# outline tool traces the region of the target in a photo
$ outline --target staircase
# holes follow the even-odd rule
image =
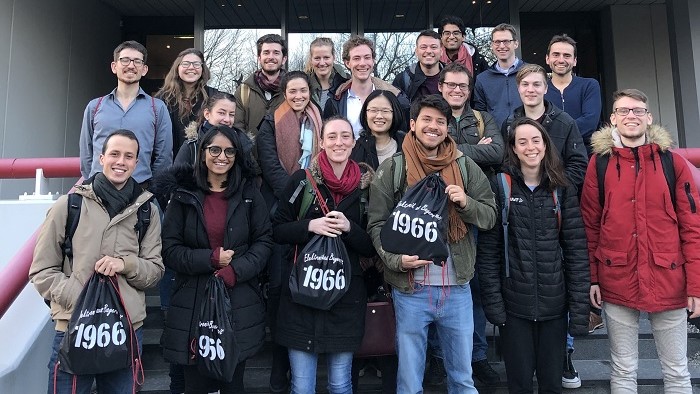
[[[574,364],[582,380],[582,387],[574,390],[564,390],[565,393],[578,394],[600,394],[609,393],[610,364],[609,343],[606,329],[603,328],[586,337],[575,340]],[[145,373],[145,381],[141,392],[151,394],[170,394],[169,387],[168,364],[164,361],[159,343],[163,325],[161,316],[157,289],[151,289],[147,294],[147,309],[148,315],[144,323],[143,348],[143,362]],[[643,314],[640,320],[638,390],[639,394],[654,394],[664,392],[661,371],[649,322]],[[262,351],[248,362],[245,377],[246,389],[248,393],[267,393],[271,361],[271,344],[268,338]],[[495,387],[483,387],[477,379],[477,388],[480,393],[495,394],[507,394],[504,365],[497,353],[502,350],[496,347],[493,327],[487,323],[487,334],[489,346],[489,358],[494,368],[501,375],[502,383]],[[700,394],[700,330],[690,325],[688,346],[689,366],[694,393]],[[372,371],[360,378],[358,393],[381,393],[381,382]],[[326,394],[326,371],[323,363],[319,363],[317,387],[318,392]],[[425,386],[425,394],[447,393],[447,388],[443,386]]]

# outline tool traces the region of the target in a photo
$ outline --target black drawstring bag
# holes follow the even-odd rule
[[[68,329],[60,345],[58,357],[58,366],[62,371],[75,375],[83,375],[102,374],[134,366],[134,371],[141,364],[137,346],[137,341],[131,322],[120,295],[116,278],[103,275],[96,272],[91,277],[81,292],[69,322]]]
[[[410,255],[415,255],[424,260],[431,260],[438,265],[443,265],[449,255],[446,233],[448,218],[446,187],[445,183],[438,173],[434,173],[427,176],[411,187],[407,189],[405,193],[386,221],[380,233],[380,238],[383,249],[392,253]]]
[[[199,372],[204,375],[217,380],[228,382],[232,381],[240,350],[236,343],[231,303],[226,286],[222,278],[212,275],[207,282],[193,341],[196,342],[194,351]]]
[[[339,237],[330,237],[317,234],[313,236],[296,258],[289,280],[289,286],[292,300],[296,303],[321,310],[329,310],[349,290],[351,275],[351,266],[345,246]]]

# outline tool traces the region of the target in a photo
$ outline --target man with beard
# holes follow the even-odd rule
[[[236,112],[234,127],[245,131],[254,139],[258,131],[258,127],[266,113],[275,110],[284,99],[283,94],[280,90],[280,84],[281,78],[285,72],[282,68],[287,60],[287,47],[286,42],[279,34],[267,34],[259,38],[256,43],[258,59],[261,68],[252,73],[248,78],[239,85],[235,93],[236,105]]]
[[[394,86],[400,89],[407,95],[411,102],[418,100],[427,95],[439,93],[438,84],[438,75],[442,67],[440,62],[441,48],[440,35],[432,30],[424,30],[419,33],[416,42],[415,54],[418,61],[410,66],[406,67],[404,71],[396,76],[393,82]]]
[[[117,129],[130,129],[137,136],[140,148],[137,165],[132,177],[142,186],[147,187],[153,174],[172,166],[172,123],[165,103],[148,95],[139,85],[139,81],[148,72],[147,59],[147,50],[143,45],[135,41],[125,41],[115,48],[111,65],[112,72],[117,76],[118,82],[117,88],[105,96],[91,100],[85,109],[80,138],[80,151],[81,171],[82,177],[86,179],[103,170],[98,160],[107,137]]]

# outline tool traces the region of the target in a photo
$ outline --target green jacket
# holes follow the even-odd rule
[[[236,110],[234,123],[234,127],[243,130],[254,140],[258,133],[258,128],[264,116],[268,113],[273,113],[284,100],[282,92],[274,93],[269,101],[267,100],[263,91],[257,84],[252,73],[248,78],[239,85],[234,95],[236,102]]]
[[[394,208],[396,203],[394,180],[394,159],[388,159],[381,164],[376,172],[370,187],[370,202],[368,206],[368,232],[379,255],[385,265],[384,278],[391,286],[403,292],[412,292],[413,285],[410,281],[408,271],[401,268],[401,255],[387,252],[383,249],[380,238],[381,229]],[[464,180],[464,187],[467,197],[467,203],[465,209],[457,208],[458,213],[469,229],[473,225],[483,230],[491,229],[494,225],[496,220],[496,203],[488,179],[474,161],[467,157],[465,163],[469,179]],[[474,275],[474,267],[476,251],[476,245],[473,235],[470,230],[463,239],[449,245],[455,269],[458,284],[466,284]],[[401,196],[406,188],[399,188]]]

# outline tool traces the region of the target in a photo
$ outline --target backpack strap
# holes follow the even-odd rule
[[[144,238],[150,224],[151,219],[151,202],[154,197],[151,197],[143,204],[139,208],[137,212],[137,223],[135,224],[134,229],[138,235],[138,242],[140,246]]]
[[[95,107],[92,113],[91,124],[92,122],[93,133],[94,131],[94,127],[95,117],[100,107],[103,100],[106,96],[102,96],[100,97],[99,97]]]
[[[403,154],[399,152],[392,156],[392,169],[394,192],[394,204],[395,206],[403,193],[406,181],[405,158]]]
[[[596,171],[598,187],[599,199],[599,203],[602,209],[605,204],[605,176],[609,160],[609,155],[605,155],[595,154],[596,166]]]
[[[72,240],[79,222],[82,205],[82,195],[75,193],[68,194],[67,209],[67,219],[65,225],[65,233],[64,240],[61,246],[64,261],[67,256],[71,269],[72,269],[73,259],[73,249]]]
[[[669,150],[665,150],[659,152],[660,159],[662,166],[664,174],[668,187],[670,194],[671,200],[675,211],[676,207],[676,192],[675,194],[676,177],[674,165],[673,160],[673,153]]]
[[[484,137],[485,131],[485,127],[482,114],[477,110],[473,110],[473,112],[477,121],[478,134],[480,139]]]
[[[503,173],[498,173],[497,175],[499,192],[502,204],[501,211],[501,222],[503,229],[505,272],[506,278],[510,277],[509,250],[508,225],[509,225],[509,214],[511,191],[512,180],[509,174]]]

